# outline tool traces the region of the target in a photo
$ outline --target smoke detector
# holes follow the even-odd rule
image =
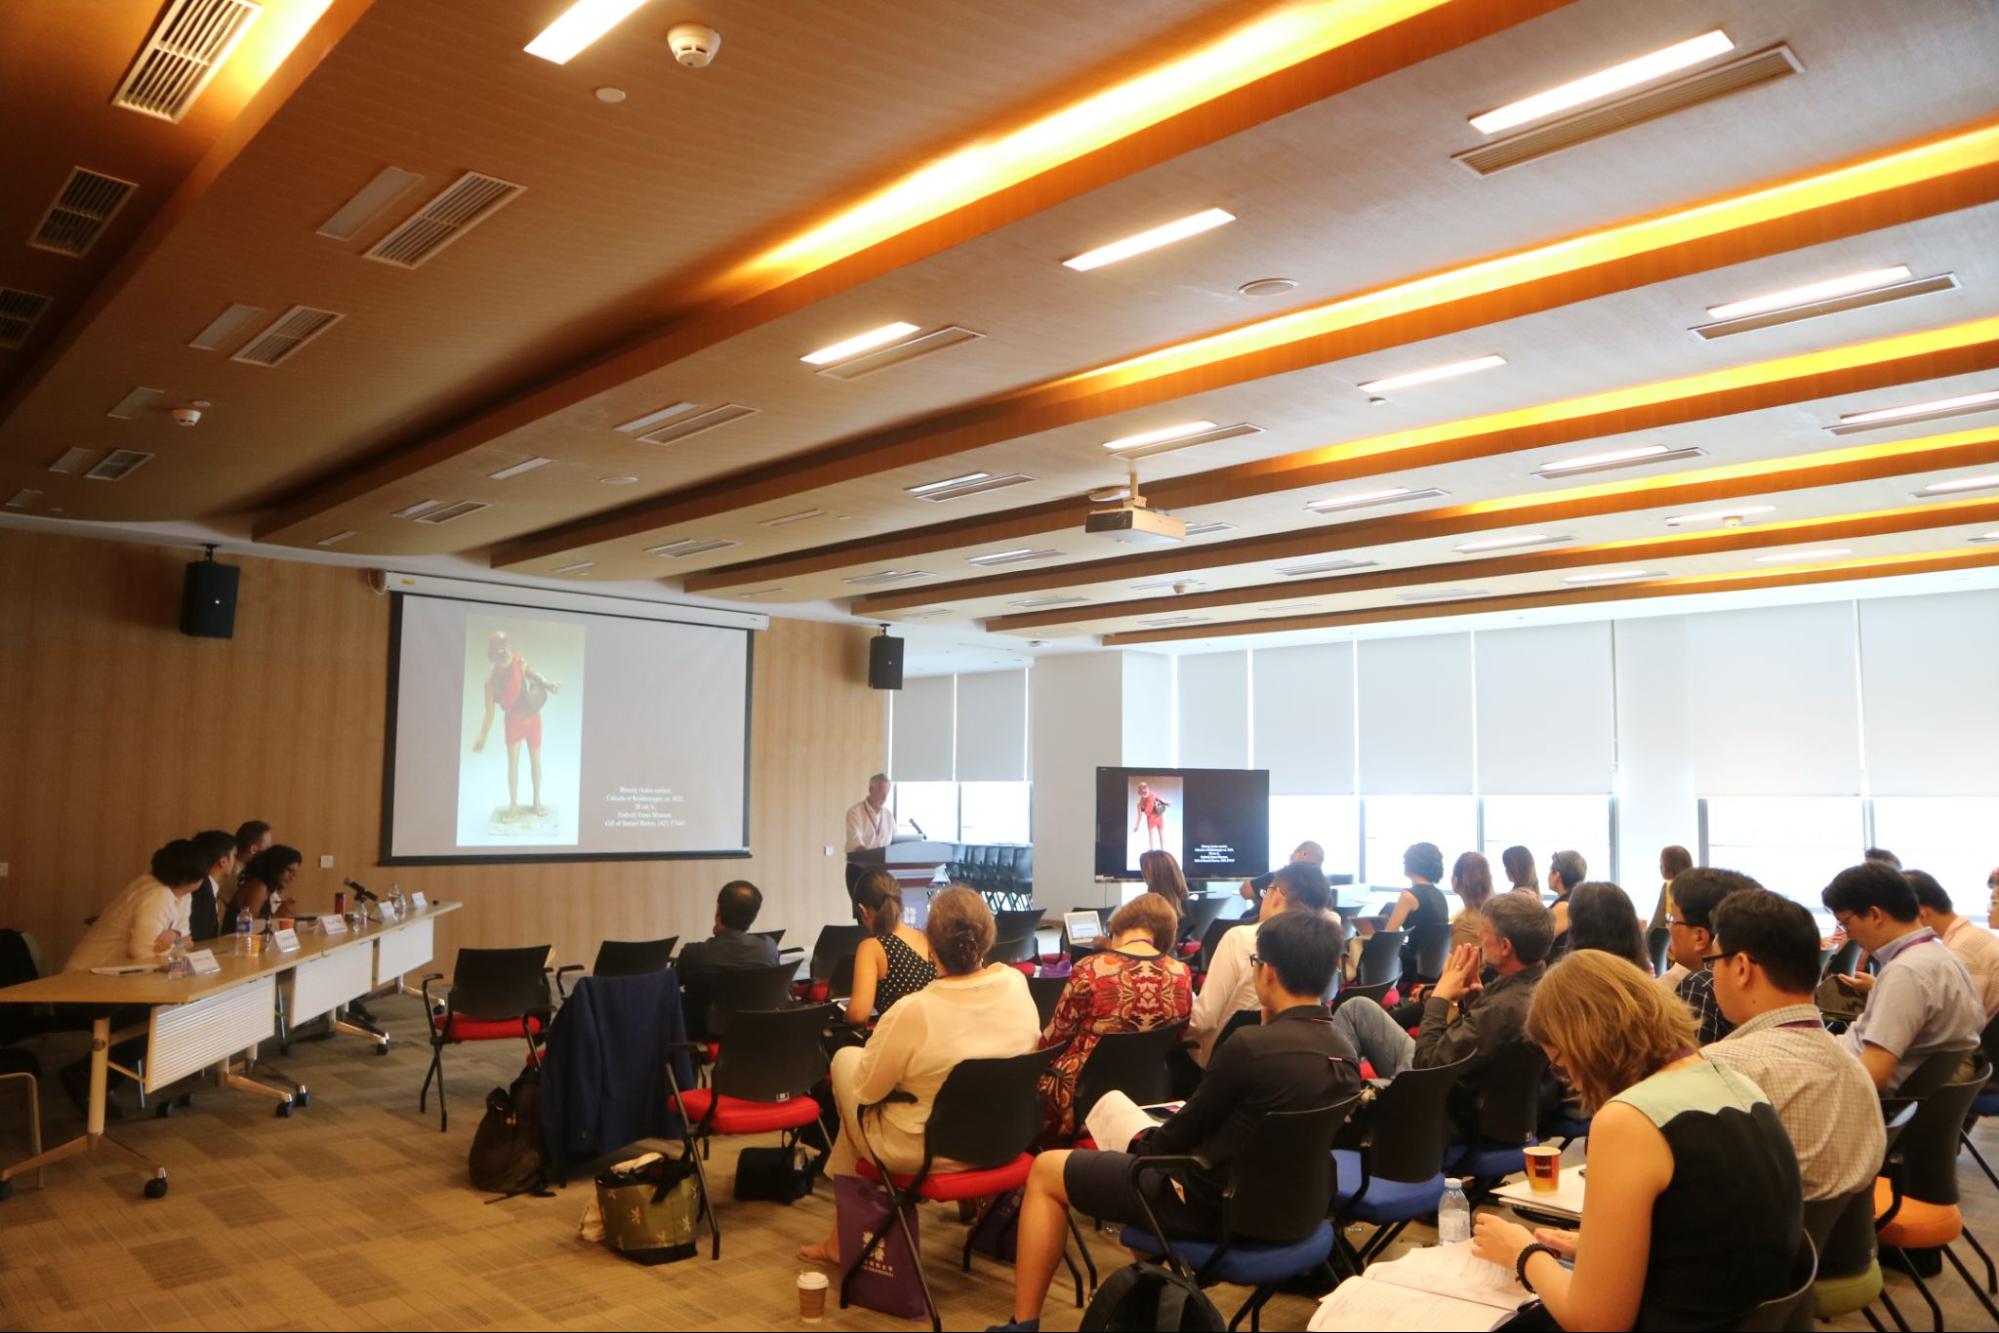
[[[668,32],[668,41],[677,61],[684,66],[691,68],[704,68],[712,62],[720,44],[720,34],[714,29],[700,23],[685,22],[674,25]]]

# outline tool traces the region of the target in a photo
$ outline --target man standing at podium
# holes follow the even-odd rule
[[[846,829],[845,850],[850,855],[857,851],[885,848],[892,843],[895,826],[895,816],[886,808],[891,784],[883,773],[876,773],[870,778],[867,797],[847,810],[845,824]]]

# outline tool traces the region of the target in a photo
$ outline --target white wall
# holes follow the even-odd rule
[[[1128,718],[1145,716],[1148,708],[1163,719],[1170,708],[1170,663],[1156,655],[1109,653],[1048,656],[1034,663],[1031,702],[1032,795],[1037,902],[1056,911],[1097,901],[1094,878],[1095,769],[1123,763]],[[1159,665],[1156,697],[1149,688],[1130,692],[1137,705],[1127,712],[1126,657],[1144,658]]]

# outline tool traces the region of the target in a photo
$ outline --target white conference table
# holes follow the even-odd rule
[[[290,1023],[303,1023],[383,988],[400,985],[400,978],[433,958],[435,919],[461,907],[458,902],[440,902],[391,923],[372,922],[344,934],[300,933],[298,949],[284,953],[268,947],[258,955],[217,954],[220,971],[171,979],[162,971],[110,976],[87,971],[55,974],[0,990],[0,1004],[55,1004],[93,1009],[86,1133],[0,1171],[0,1200],[11,1195],[13,1179],[62,1159],[106,1148],[122,1155],[148,1176],[144,1194],[155,1199],[167,1191],[167,1169],[105,1133],[111,1047],[143,1032],[148,1046],[143,1072],[118,1068],[152,1093],[206,1067],[216,1067],[224,1083],[277,1098],[281,1115],[289,1112],[293,1095],[251,1081],[231,1063],[240,1055],[246,1071],[260,1042],[276,1035],[277,1002],[282,985]],[[150,1010],[145,1025],[112,1032],[112,1011],[139,1005]],[[358,1028],[345,1027],[386,1049],[387,1038]],[[232,948],[234,937],[224,936],[216,944]]]

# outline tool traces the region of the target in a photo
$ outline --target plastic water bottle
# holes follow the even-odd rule
[[[191,975],[191,964],[187,956],[182,938],[177,935],[170,947],[166,964],[166,975],[170,978],[181,978]]]
[[[1448,1178],[1438,1209],[1438,1234],[1441,1245],[1470,1241],[1472,1229],[1471,1208],[1461,1178]]]
[[[254,929],[252,914],[248,907],[239,909],[235,925],[235,952],[239,955],[248,954],[250,947],[250,939]]]

